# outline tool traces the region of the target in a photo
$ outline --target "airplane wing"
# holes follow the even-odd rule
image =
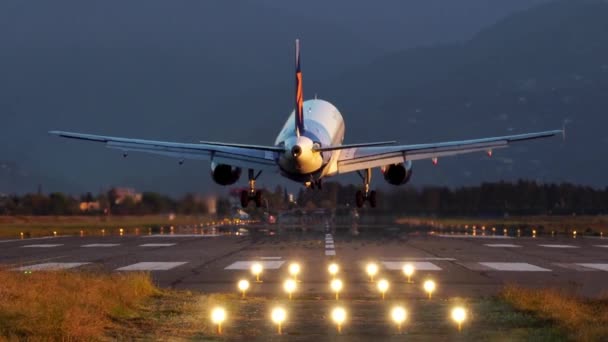
[[[136,139],[78,133],[59,131],[50,131],[49,134],[55,135],[66,138],[76,139],[94,142],[104,143],[106,147],[120,150],[124,152],[130,151],[137,152],[144,152],[172,157],[182,160],[188,159],[203,160],[211,160],[216,163],[221,164],[226,164],[237,167],[246,168],[250,168],[258,170],[276,169],[276,164],[277,154],[283,150],[280,147],[251,145],[232,144],[212,142],[192,143],[183,143]]]
[[[412,160],[431,159],[435,158],[482,151],[491,151],[495,149],[508,147],[512,143],[522,141],[551,137],[563,133],[562,129],[542,132],[496,137],[468,140],[424,144],[371,147],[347,148],[340,151],[340,155],[337,162],[337,173],[340,174],[377,167],[405,162],[407,160]]]

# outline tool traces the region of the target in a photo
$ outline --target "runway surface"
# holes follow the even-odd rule
[[[281,290],[289,262],[296,261],[302,265],[298,295],[329,294],[327,264],[333,260],[341,265],[340,278],[346,283],[342,296],[376,296],[377,292],[365,273],[365,263],[372,261],[379,263],[380,271],[376,278],[385,277],[392,283],[388,296],[395,294],[421,298],[425,296],[420,287],[424,279],[431,278],[437,281],[438,287],[434,297],[494,295],[507,284],[518,284],[531,287],[558,287],[567,288],[586,296],[595,297],[605,294],[608,277],[608,239],[589,237],[525,237],[442,235],[395,229],[388,231],[380,229],[354,236],[346,232],[279,232],[275,235],[253,234],[247,236],[180,234],[170,235],[57,237],[42,239],[0,240],[0,264],[16,271],[31,271],[64,269],[109,272],[149,271],[160,286],[181,289],[193,289],[208,292],[224,292],[235,291],[236,281],[242,278],[253,279],[248,270],[252,262],[259,261],[265,265],[261,283],[254,283],[250,291],[257,294],[271,294]],[[403,262],[411,262],[416,268],[413,284],[407,284],[401,270]]]

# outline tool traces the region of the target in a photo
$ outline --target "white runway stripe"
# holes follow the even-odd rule
[[[608,248],[608,245],[593,245],[596,247],[604,248]]]
[[[28,245],[20,246],[23,248],[51,248],[61,246],[64,244],[31,244],[33,245]]]
[[[141,262],[134,264],[130,265],[116,269],[116,271],[158,271],[169,270],[182,265],[186,264],[188,262]]]
[[[221,236],[218,234],[169,234],[155,234],[153,235],[146,235],[141,237],[146,238],[180,238],[191,237],[208,238]]]
[[[513,239],[513,237],[501,235],[484,235],[486,236],[480,235],[464,235],[460,234],[456,235],[448,234],[435,234],[432,236],[435,236],[443,238],[458,238],[485,239]]]
[[[286,261],[272,260],[264,260],[262,261],[239,261],[235,262],[228,266],[223,269],[228,270],[248,270],[251,268],[252,264],[258,262],[262,264],[264,270],[270,270],[279,269]]]
[[[147,243],[149,244],[143,244],[139,246],[141,247],[168,247],[176,245],[175,243]]]
[[[335,256],[336,254],[335,250],[331,249],[327,249],[329,250],[325,250],[325,255],[328,256]]]
[[[579,248],[579,247],[571,245],[553,244],[541,244],[537,246],[549,248]]]
[[[90,263],[86,262],[79,263],[77,262],[67,262],[63,263],[53,262],[37,264],[32,265],[24,266],[17,268],[14,270],[23,271],[44,271],[61,270],[74,268]]]
[[[386,269],[391,270],[402,270],[403,265],[407,263],[412,264],[415,270],[424,271],[441,271],[442,269],[438,266],[430,262],[422,261],[405,261],[401,262],[397,261],[382,261],[382,263]]]
[[[608,264],[604,263],[577,263],[577,265],[579,265],[583,267],[599,270],[604,271],[608,271]]]
[[[107,247],[115,247],[120,245],[120,244],[102,243],[96,243],[94,244],[89,244],[83,245],[80,247],[87,248],[94,248],[98,247],[102,248]]]
[[[29,238],[23,239],[14,239],[4,240],[0,240],[0,243],[14,242],[23,241],[40,240],[53,239],[58,237],[52,236],[46,236],[44,237]]]
[[[282,259],[282,257],[260,257],[261,260],[278,260]]]
[[[506,248],[518,248],[523,246],[512,244],[485,244],[485,246],[489,247]]]
[[[517,262],[480,262],[479,264],[483,266],[487,267],[493,270],[504,271],[513,271],[534,272],[546,272],[551,270],[527,263]]]

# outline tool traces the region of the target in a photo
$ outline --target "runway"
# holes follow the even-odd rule
[[[262,283],[255,283],[250,291],[256,294],[271,295],[281,290],[282,281],[287,278],[287,265],[292,261],[298,261],[302,267],[297,295],[308,296],[331,295],[328,283],[330,278],[326,268],[331,260],[340,264],[340,276],[346,285],[342,297],[376,297],[377,292],[365,273],[365,264],[372,261],[378,263],[380,271],[376,279],[383,277],[393,282],[388,295],[405,295],[411,298],[425,297],[420,285],[424,279],[431,278],[438,282],[438,288],[433,297],[478,296],[497,294],[506,284],[518,284],[530,287],[558,287],[567,288],[585,296],[597,297],[605,293],[605,284],[608,280],[608,239],[585,237],[525,237],[442,235],[393,229],[388,232],[378,231],[354,236],[346,232],[279,232],[275,235],[254,234],[245,236],[229,235],[203,235],[191,234],[126,236],[62,236],[45,239],[0,240],[0,264],[16,271],[32,271],[65,269],[109,272],[150,271],[158,286],[209,292],[225,292],[236,291],[236,281],[241,278],[252,279],[248,269],[253,261],[263,262]],[[416,268],[413,284],[407,284],[401,270],[403,262],[411,262]]]

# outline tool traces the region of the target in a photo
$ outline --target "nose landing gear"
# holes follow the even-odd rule
[[[357,172],[362,179],[364,183],[364,191],[359,190],[356,192],[355,203],[358,208],[362,208],[365,202],[368,201],[371,208],[375,208],[377,204],[377,196],[376,191],[370,191],[371,175],[371,169],[366,169],[364,174]]]
[[[255,183],[258,177],[261,175],[262,171],[260,171],[255,175],[253,169],[248,169],[249,185],[249,191],[245,190],[241,191],[241,199],[240,197],[242,207],[245,208],[247,207],[250,201],[254,201],[257,208],[260,208],[262,204],[262,190],[255,190]]]

